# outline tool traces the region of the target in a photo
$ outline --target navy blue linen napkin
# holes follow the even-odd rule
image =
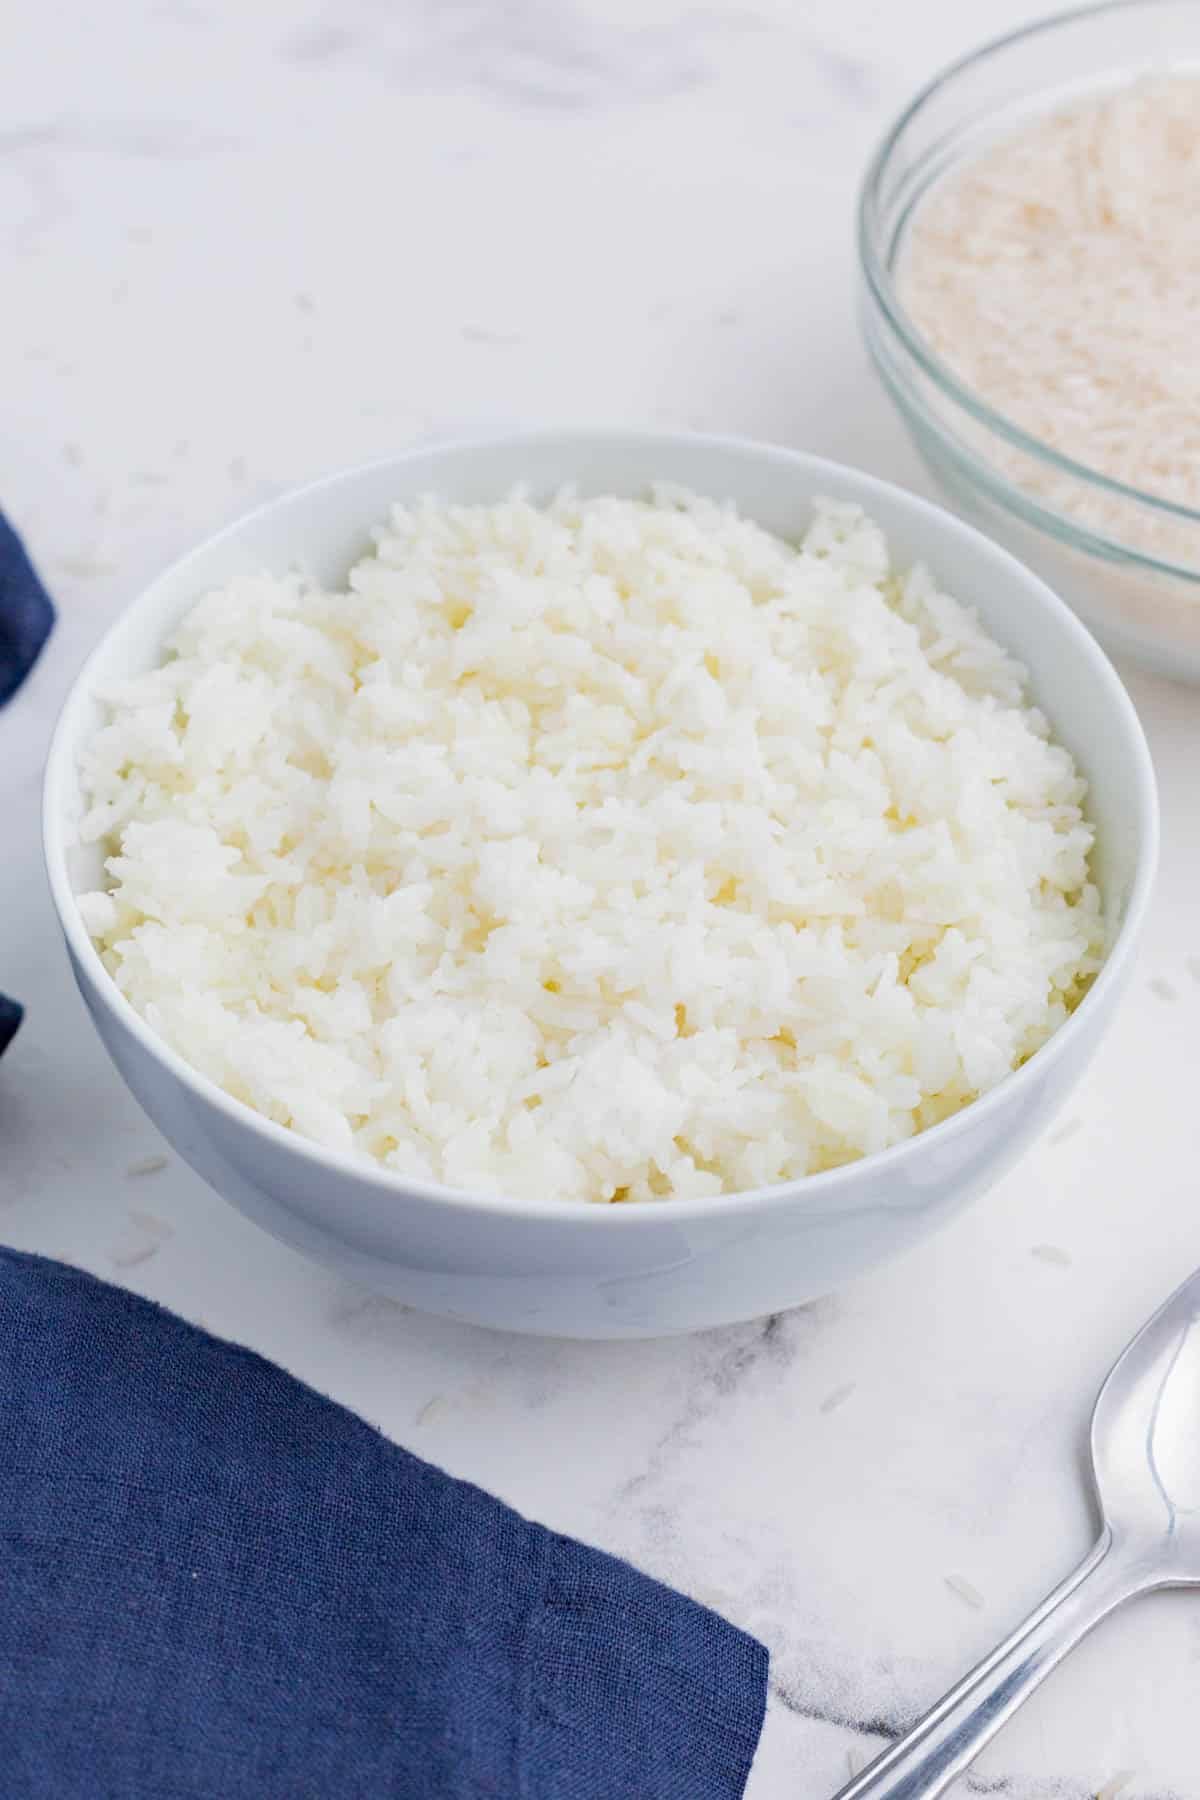
[[[0,513],[0,706],[12,697],[30,672],[51,631],[55,616],[51,602],[18,536]]]
[[[21,540],[0,513],[0,707],[13,696],[31,670],[52,629],[54,618],[53,606],[26,553]],[[0,993],[0,1056],[8,1046],[23,1017],[21,1006]]]
[[[488,1495],[417,1460],[353,1416],[247,1350],[216,1340],[160,1308],[63,1265],[0,1248],[0,1782],[6,1800],[318,1800],[389,1796],[417,1800],[726,1800],[741,1795],[763,1718],[768,1653],[753,1638],[619,1561],[529,1522]]]
[[[0,1056],[14,1037],[21,1023],[23,1016],[23,1007],[0,992]]]

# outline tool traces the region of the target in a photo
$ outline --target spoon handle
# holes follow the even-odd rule
[[[907,1733],[839,1791],[834,1800],[935,1800],[972,1762],[991,1738],[1048,1674],[1094,1625],[1137,1590],[1139,1583],[1113,1554],[1111,1537],[1106,1531],[1088,1556],[1013,1633],[967,1675]]]

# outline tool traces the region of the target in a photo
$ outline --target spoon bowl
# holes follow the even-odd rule
[[[936,1800],[965,1769],[1042,1680],[1093,1627],[1124,1601],[1159,1588],[1200,1585],[1200,1273],[1196,1271],[1150,1318],[1118,1359],[1099,1392],[1091,1423],[1092,1467],[1101,1516],[1100,1535],[1089,1554],[1036,1611],[901,1738],[840,1791],[835,1800]]]
[[[1200,1585],[1200,1274],[1192,1275],[1145,1325],[1118,1360],[1099,1393],[1092,1420],[1091,1454],[1102,1515],[1121,1559],[1150,1558],[1145,1586]]]

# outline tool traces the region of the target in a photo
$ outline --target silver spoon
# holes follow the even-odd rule
[[[1095,1625],[1126,1600],[1158,1588],[1200,1585],[1200,1278],[1199,1270],[1156,1312],[1118,1359],[1098,1396],[1091,1425],[1092,1466],[1103,1528],[1092,1551],[1028,1618],[907,1733],[839,1791],[834,1800],[934,1800],[960,1775],[1044,1678]]]

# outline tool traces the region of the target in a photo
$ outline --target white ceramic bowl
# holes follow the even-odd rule
[[[1041,580],[974,530],[913,495],[817,458],[736,440],[650,433],[558,432],[420,449],[327,479],[267,505],[212,538],[156,579],[100,642],[68,697],[50,753],[45,786],[45,842],[50,881],[77,981],[102,1038],[133,1092],[176,1150],[228,1200],[276,1236],[370,1286],[427,1310],[510,1330],[584,1337],[660,1335],[758,1316],[816,1297],[915,1242],[992,1183],[1044,1128],[1082,1073],[1112,1018],[1145,913],[1157,853],[1157,804],[1149,754],[1131,702],[1095,641]],[[391,502],[431,490],[457,500],[495,499],[521,479],[539,496],[570,480],[586,491],[641,492],[656,478],[727,498],[773,531],[795,537],[805,526],[814,495],[859,501],[884,528],[900,561],[925,559],[948,588],[975,605],[992,632],[1031,667],[1035,694],[1088,777],[1098,834],[1097,871],[1113,933],[1107,964],[1073,1017],[1023,1068],[955,1117],[888,1151],[794,1184],[714,1199],[617,1208],[471,1195],[405,1180],[307,1142],[227,1096],[159,1040],[115,988],[84,929],[74,895],[99,881],[98,855],[78,845],[78,752],[102,719],[94,690],[116,677],[154,665],[166,634],[202,590],[248,568],[305,566],[329,582],[342,576]]]

